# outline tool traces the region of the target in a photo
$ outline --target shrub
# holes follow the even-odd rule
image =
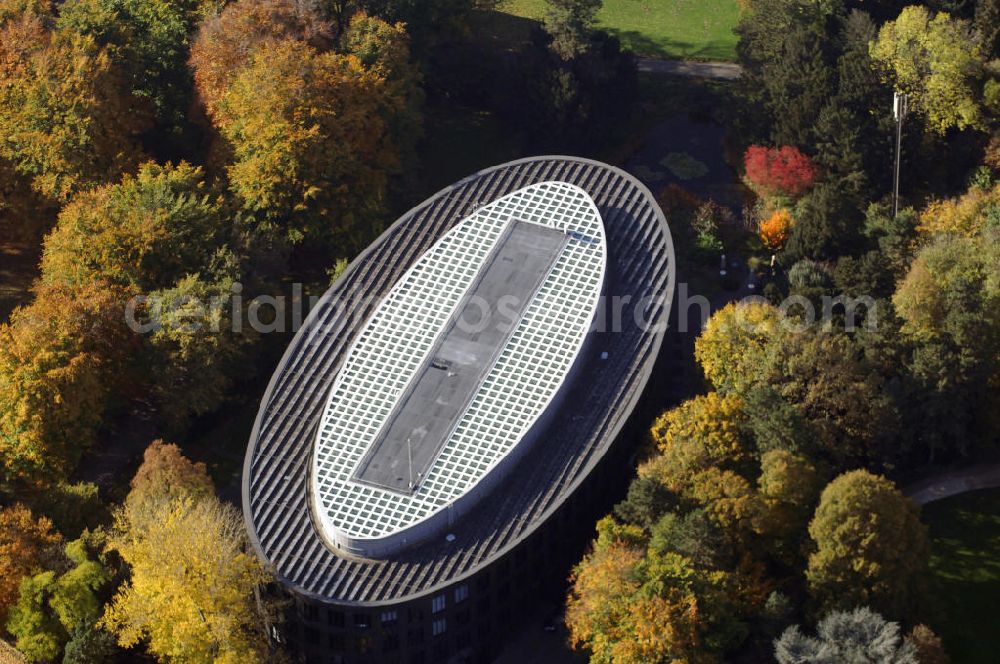
[[[788,210],[783,208],[775,212],[768,219],[761,223],[759,231],[759,235],[762,242],[769,250],[776,252],[781,250],[784,246],[788,239],[791,229],[794,224],[794,220]]]
[[[785,146],[778,148],[768,148],[761,146],[750,146],[743,157],[746,176],[752,188],[763,196],[782,195],[795,198],[807,192],[814,184],[816,177],[816,169],[811,159],[793,146]]]

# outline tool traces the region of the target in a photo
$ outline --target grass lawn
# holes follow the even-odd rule
[[[731,31],[737,23],[739,12],[736,0],[604,0],[604,5],[598,16],[599,27],[619,37],[625,45],[642,56],[675,59],[734,61],[737,36]],[[504,0],[498,9],[514,15],[539,20],[544,16],[547,6],[546,0]]]
[[[1000,490],[984,490],[965,494],[927,505],[923,511],[923,519],[929,526],[932,539],[932,595],[937,615],[933,626],[942,638],[954,664],[994,664],[1000,649],[1000,622],[996,610],[996,602],[1000,595]]]

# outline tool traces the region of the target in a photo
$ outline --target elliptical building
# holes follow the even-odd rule
[[[578,523],[602,497],[608,466],[621,465],[631,451],[616,443],[647,382],[663,338],[673,290],[673,249],[665,218],[646,188],[626,172],[592,160],[543,156],[492,167],[452,185],[404,215],[355,260],[317,304],[283,356],[261,404],[245,460],[242,501],[252,544],[295,602],[279,636],[305,661],[394,664],[489,662],[545,581],[565,578],[565,551],[578,549],[592,530],[592,522]]]

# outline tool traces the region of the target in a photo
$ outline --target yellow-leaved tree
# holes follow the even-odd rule
[[[896,20],[886,22],[880,29],[877,40],[870,44],[870,54],[876,65],[880,67],[885,79],[892,82],[898,89],[909,94],[912,104],[925,118],[930,128],[941,133],[952,127],[960,129],[984,126],[977,88],[984,72],[982,58],[967,21],[953,18],[945,11],[934,15],[922,4],[903,8]]]
[[[130,647],[147,640],[149,651],[163,661],[199,663],[249,664],[266,661],[263,631],[254,597],[255,588],[268,579],[258,558],[250,551],[240,511],[214,497],[204,465],[190,463],[175,446],[157,442],[150,446],[124,506],[116,513],[114,531],[108,545],[119,553],[132,572],[113,599],[103,616],[102,624],[115,633],[121,646]]]
[[[695,356],[708,380],[720,393],[733,392],[743,395],[752,387],[765,381],[768,373],[769,359],[787,336],[789,332],[783,322],[783,313],[771,304],[755,302],[751,303],[731,303],[713,314],[695,344]]]
[[[375,220],[382,209],[389,172],[398,166],[398,152],[390,140],[381,111],[385,92],[384,79],[363,67],[357,57],[330,52],[320,52],[300,40],[279,41],[251,56],[250,63],[237,74],[216,107],[216,125],[231,147],[233,158],[227,169],[231,188],[251,214],[265,224],[283,227],[290,242],[300,242],[305,238],[326,239],[351,232],[357,225]]]

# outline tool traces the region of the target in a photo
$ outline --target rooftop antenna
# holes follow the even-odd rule
[[[412,458],[411,441],[410,437],[407,437],[408,464],[409,470],[409,490],[413,491],[414,483],[413,485],[412,462]]]

